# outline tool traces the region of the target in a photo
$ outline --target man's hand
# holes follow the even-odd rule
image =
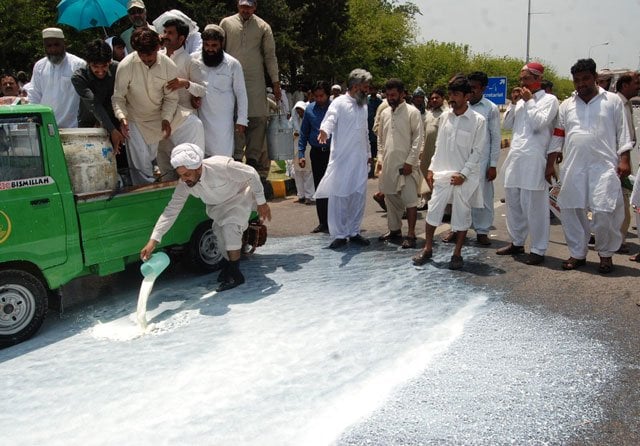
[[[463,184],[465,180],[465,178],[462,174],[458,173],[454,174],[451,177],[450,183],[455,186],[459,186]]]
[[[375,171],[376,175],[378,175],[381,173],[383,165],[381,160],[379,160],[376,162]]]
[[[326,144],[327,140],[328,140],[328,136],[326,132],[322,130],[320,130],[317,138],[318,142],[323,145]]]
[[[522,98],[525,102],[532,98],[533,96],[532,92],[527,88],[526,87],[522,87]]]
[[[142,261],[147,261],[151,256],[158,242],[152,239],[150,239],[146,245],[143,248],[140,253],[140,257]]]
[[[162,120],[161,127],[162,127],[163,137],[164,139],[168,139],[171,135],[172,130],[171,127],[170,122],[166,120]]]
[[[545,169],[545,179],[549,184],[553,184],[552,179],[555,178],[557,179],[553,165],[552,163],[551,165],[547,165]]]
[[[429,188],[432,192],[434,189],[434,184],[433,171],[429,170],[428,169],[427,174],[426,181]]]
[[[270,221],[271,219],[271,212],[269,207],[267,203],[260,205],[257,206],[257,211],[262,221]]]
[[[511,94],[511,100],[514,105],[522,96],[520,91],[513,91]]]
[[[402,170],[402,175],[406,176],[411,175],[412,171],[412,165],[405,163],[404,164]]]
[[[202,103],[202,99],[201,97],[191,96],[191,104],[193,108],[197,110],[201,107]]]
[[[171,80],[167,83],[167,87],[172,91],[179,90],[177,89],[183,88],[187,89],[190,85],[190,84],[189,80],[180,78],[176,78]]]
[[[620,159],[617,170],[618,175],[620,178],[624,178],[630,175],[631,173],[631,168],[629,160],[629,152],[627,152],[620,157]]]
[[[299,158],[298,161],[298,165],[301,167],[299,168],[304,168],[306,164],[306,162],[305,158]]]
[[[126,140],[127,139],[129,138],[129,129],[128,122],[126,118],[122,118],[120,122],[120,131]]]
[[[487,181],[491,182],[492,181],[496,179],[497,173],[496,167],[490,167],[487,169],[486,176]]]
[[[235,124],[235,132],[240,134],[244,134],[246,130],[247,127],[243,125],[239,124]]]
[[[281,100],[282,96],[281,87],[279,82],[273,82],[273,91],[275,98],[276,102],[278,102]]]
[[[114,128],[111,132],[110,137],[114,151],[114,152],[117,156],[120,152],[120,149],[122,145],[125,141],[125,137],[123,135],[118,129]]]

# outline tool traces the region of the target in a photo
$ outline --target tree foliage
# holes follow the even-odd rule
[[[481,70],[492,76],[506,76],[510,86],[516,85],[523,60],[509,57],[497,57],[487,54],[473,54],[468,45],[434,41],[416,44],[417,26],[414,17],[422,12],[411,1],[389,0],[265,0],[258,2],[257,14],[271,25],[275,37],[281,78],[285,83],[310,82],[322,79],[333,82],[343,82],[352,69],[358,67],[365,68],[373,74],[375,83],[381,84],[390,77],[400,77],[411,89],[420,86],[428,90],[445,84],[454,73]],[[118,34],[130,26],[128,18],[124,17],[105,30],[100,28],[78,31],[66,25],[57,25],[57,0],[0,0],[0,24],[5,31],[3,41],[0,45],[0,68],[12,71],[22,70],[29,71],[33,65],[44,53],[41,36],[41,29],[51,26],[60,26],[65,31],[68,51],[83,57],[85,43],[95,38]],[[149,22],[166,10],[179,9],[197,22],[202,30],[208,23],[219,23],[222,18],[237,13],[237,0],[146,0]],[[544,77],[554,81],[559,98],[566,97],[573,89],[571,82],[557,75],[552,67],[548,67]]]

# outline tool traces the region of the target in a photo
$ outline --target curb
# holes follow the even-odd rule
[[[273,198],[284,198],[288,195],[294,195],[296,192],[295,182],[291,177],[286,179],[268,180],[272,187],[273,193]]]

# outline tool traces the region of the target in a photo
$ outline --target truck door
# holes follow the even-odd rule
[[[66,244],[66,227],[60,192],[56,183],[50,172],[51,167],[45,163],[38,119],[39,115],[10,117],[5,115],[0,121],[0,262],[4,259],[31,261],[43,269],[64,263],[67,259]],[[57,168],[64,169],[64,165]]]

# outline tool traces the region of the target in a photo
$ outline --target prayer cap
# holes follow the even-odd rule
[[[425,97],[426,95],[424,91],[421,87],[418,87],[414,90],[413,95],[414,96]]]
[[[537,62],[528,62],[522,69],[522,70],[526,70],[535,75],[540,76],[544,73],[544,69],[543,65]]]
[[[190,170],[194,170],[201,166],[204,154],[201,148],[194,144],[190,143],[184,143],[178,145],[172,150],[170,162],[173,168],[175,169],[182,166]]]
[[[42,31],[43,40],[44,39],[51,38],[64,39],[64,35],[63,31],[59,28],[55,28],[53,27],[51,28],[47,28]]]
[[[341,92],[342,90],[341,86],[337,84],[336,84],[331,87],[331,90],[337,90]]]
[[[238,4],[241,5],[253,7],[256,7],[256,0],[239,0]]]
[[[209,24],[205,26],[204,31],[215,31],[219,32],[222,36],[224,39],[226,36],[226,34],[224,29],[218,25],[216,24]]]

